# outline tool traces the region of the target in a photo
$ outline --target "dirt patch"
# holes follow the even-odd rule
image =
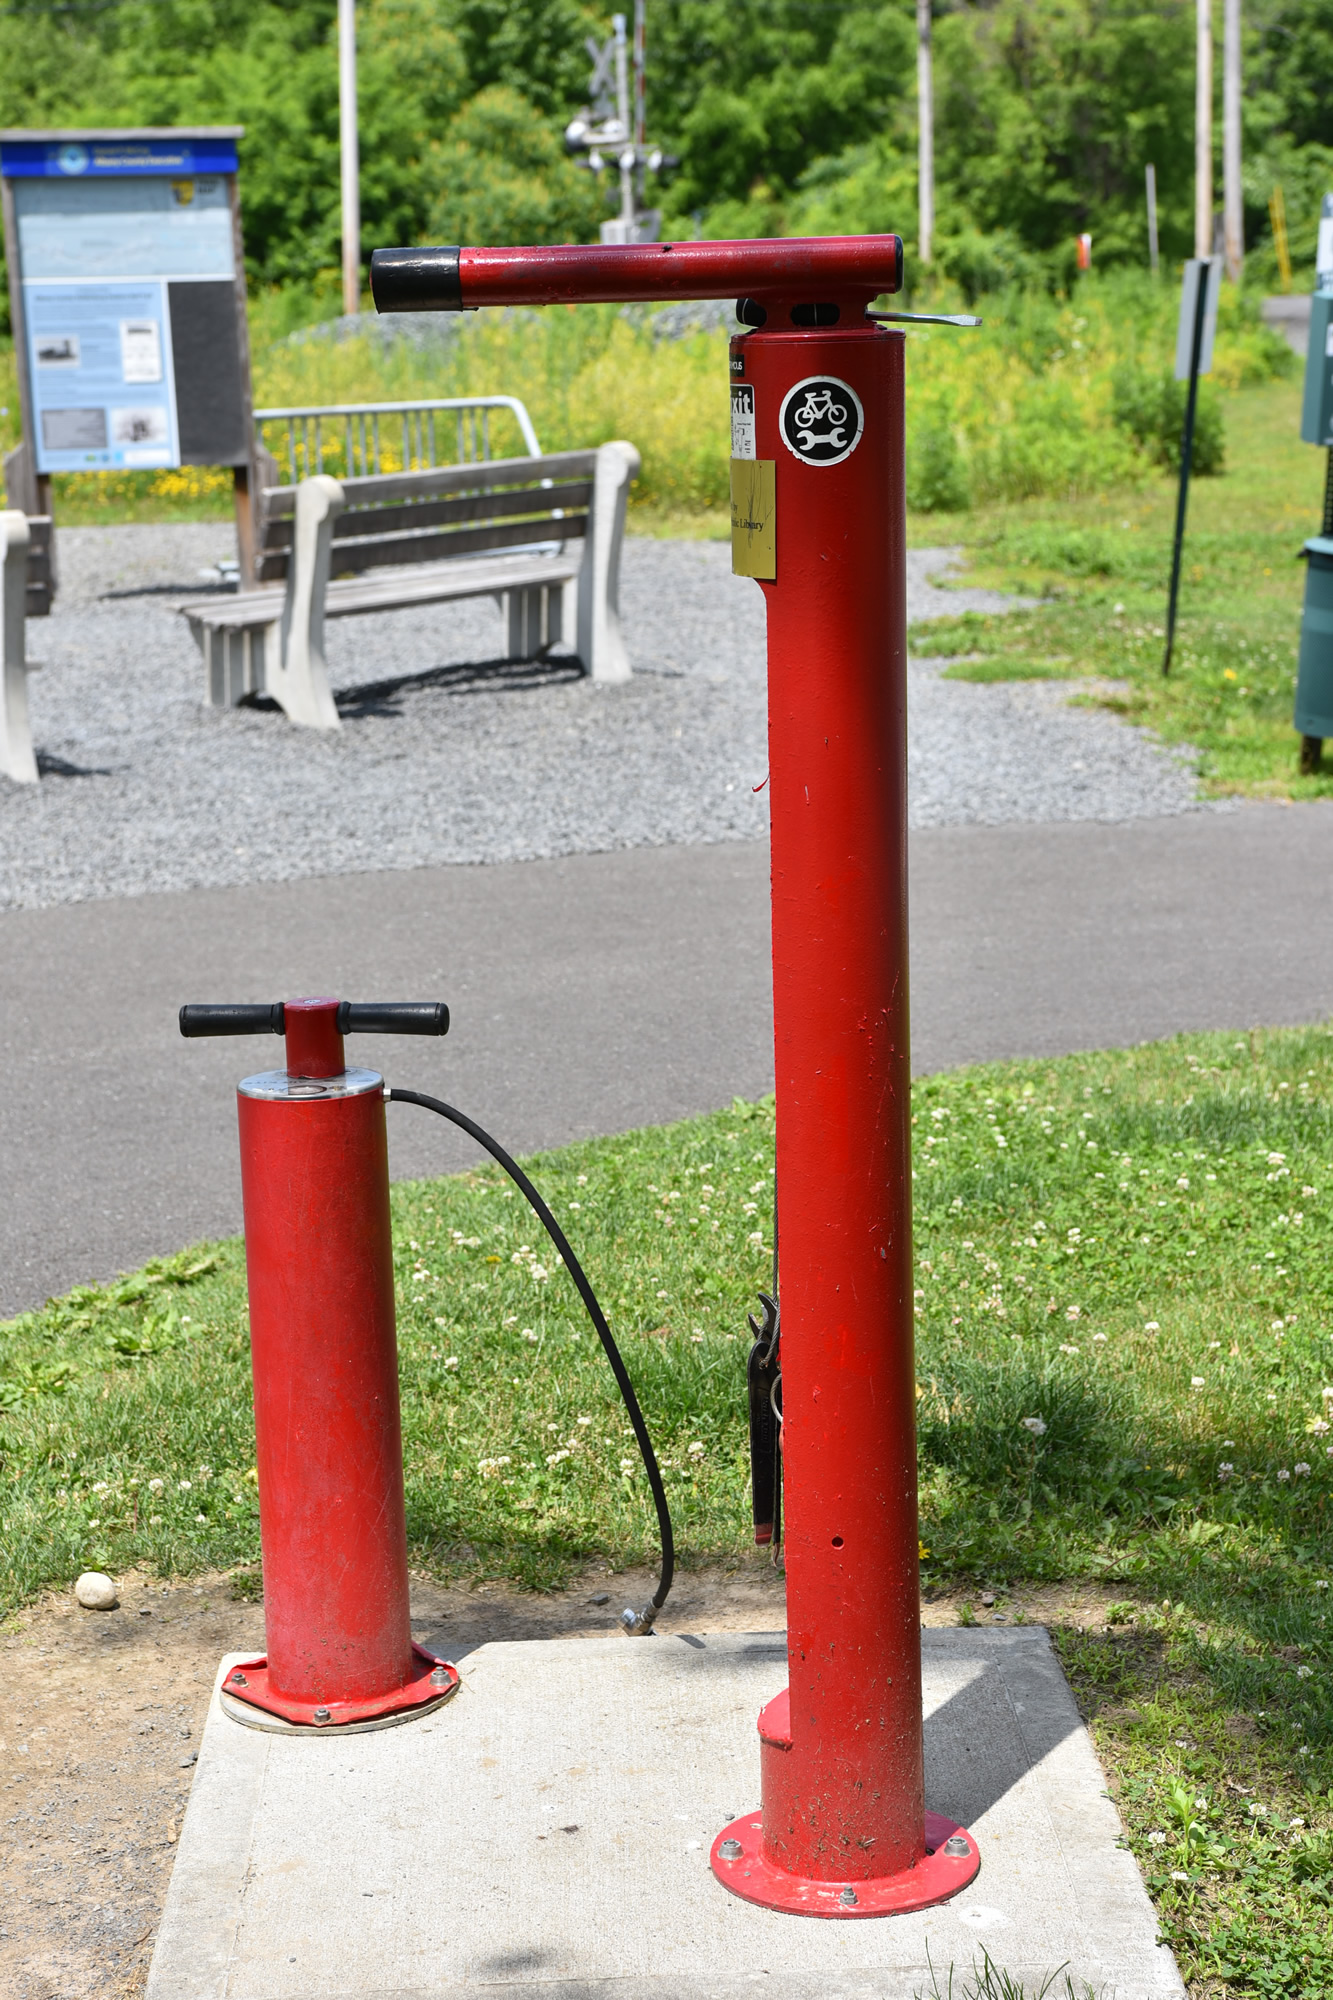
[[[69,1595],[47,1598],[13,1620],[0,1639],[0,1993],[8,2000],[128,2000],[142,1992],[218,1661],[225,1652],[263,1649],[263,1606],[237,1600],[228,1578],[214,1575],[170,1584],[135,1575],[119,1579],[120,1607],[111,1612],[83,1612]],[[455,1660],[487,1641],[609,1635],[625,1605],[642,1606],[656,1582],[646,1571],[610,1575],[599,1565],[566,1592],[534,1597],[496,1584],[449,1590],[415,1577],[412,1584],[413,1636]],[[665,1631],[773,1630],[786,1622],[782,1579],[768,1565],[696,1571],[679,1576],[660,1626]]]
[[[214,1575],[171,1584],[134,1574],[119,1580],[120,1607],[107,1613],[81,1611],[69,1595],[48,1598],[15,1619],[0,1638],[4,1699],[0,1709],[0,1991],[7,2000],[132,2000],[143,1988],[217,1664],[224,1652],[263,1649],[263,1607],[237,1598],[230,1579]],[[624,1605],[643,1605],[656,1581],[647,1571],[612,1574],[595,1565],[568,1591],[536,1597],[496,1584],[447,1589],[417,1577],[412,1584],[413,1635],[454,1660],[488,1641],[609,1635]],[[776,1630],[786,1622],[783,1581],[766,1562],[680,1574],[660,1627],[669,1632]],[[921,1605],[923,1625],[1026,1622],[1101,1627],[1115,1598],[1095,1588],[1067,1585],[1005,1590],[937,1595]]]

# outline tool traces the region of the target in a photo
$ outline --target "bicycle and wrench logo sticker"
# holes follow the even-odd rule
[[[823,467],[842,463],[856,448],[864,429],[864,412],[859,398],[850,385],[838,378],[821,376],[806,378],[794,385],[784,398],[780,411],[780,432],[789,450],[805,464]]]

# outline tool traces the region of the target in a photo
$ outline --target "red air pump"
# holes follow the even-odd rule
[[[745,333],[731,341],[733,569],[758,579],[767,599],[778,1187],[781,1191],[781,1321],[789,1685],[759,1716],[763,1808],[727,1826],[712,1845],[713,1872],[735,1894],[775,1909],[838,1918],[917,1909],[956,1894],[980,1867],[974,1837],[924,1807],[914,1403],[906,875],[904,413],[903,341],[869,305],[901,284],[902,241],[889,237],[541,248],[378,250],[372,259],[371,288],[380,311],[736,296]]]
[[[648,1606],[624,1611],[621,1623],[631,1636],[647,1635],[670,1589],[673,1567],[672,1526],[658,1463],[627,1370],[589,1281],[555,1217],[521,1166],[476,1122],[436,1098],[388,1087],[379,1072],[345,1066],[342,1037],[348,1033],[445,1035],[450,1011],[441,1003],[364,1004],[312,999],[256,1005],[186,1005],[179,1012],[184,1037],[275,1033],[286,1037],[287,1067],[248,1077],[237,1086],[268,1652],[231,1670],[221,1691],[228,1714],[266,1728],[379,1728],[446,1701],[459,1685],[457,1671],[411,1641],[385,1113],[385,1100],[413,1103],[445,1117],[491,1154],[520,1190],[549,1234],[603,1344],[638,1443],[657,1515],[663,1557],[658,1587]]]
[[[288,1724],[328,1728],[380,1724],[442,1702],[457,1689],[457,1670],[411,1642],[384,1085],[378,1072],[344,1065],[343,1036],[349,1032],[445,1034],[449,1009],[439,1004],[362,1006],[328,998],[264,1005],[195,1005],[181,1008],[180,1031],[188,1037],[264,1033],[285,1034],[287,1067],[247,1077],[237,1086],[268,1654],[234,1668],[223,1687],[232,1713],[246,1719],[239,1703]]]

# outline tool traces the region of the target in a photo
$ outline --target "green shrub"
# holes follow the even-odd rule
[[[1130,363],[1115,370],[1112,388],[1112,420],[1140,445],[1152,463],[1169,472],[1179,466],[1187,399],[1187,384],[1176,380],[1171,370],[1153,374]],[[1225,465],[1225,442],[1223,412],[1215,387],[1202,379],[1199,384],[1191,468],[1199,476],[1221,475]]]

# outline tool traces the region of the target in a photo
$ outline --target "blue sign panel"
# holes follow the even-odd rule
[[[237,173],[236,142],[232,139],[183,136],[179,139],[48,141],[6,141],[0,144],[0,173],[9,178],[61,180],[116,177]]]
[[[15,183],[14,200],[37,467],[41,473],[177,467],[181,463],[170,293],[182,284],[234,279],[234,237],[227,185],[220,175],[183,175],[64,181],[32,178]]]

